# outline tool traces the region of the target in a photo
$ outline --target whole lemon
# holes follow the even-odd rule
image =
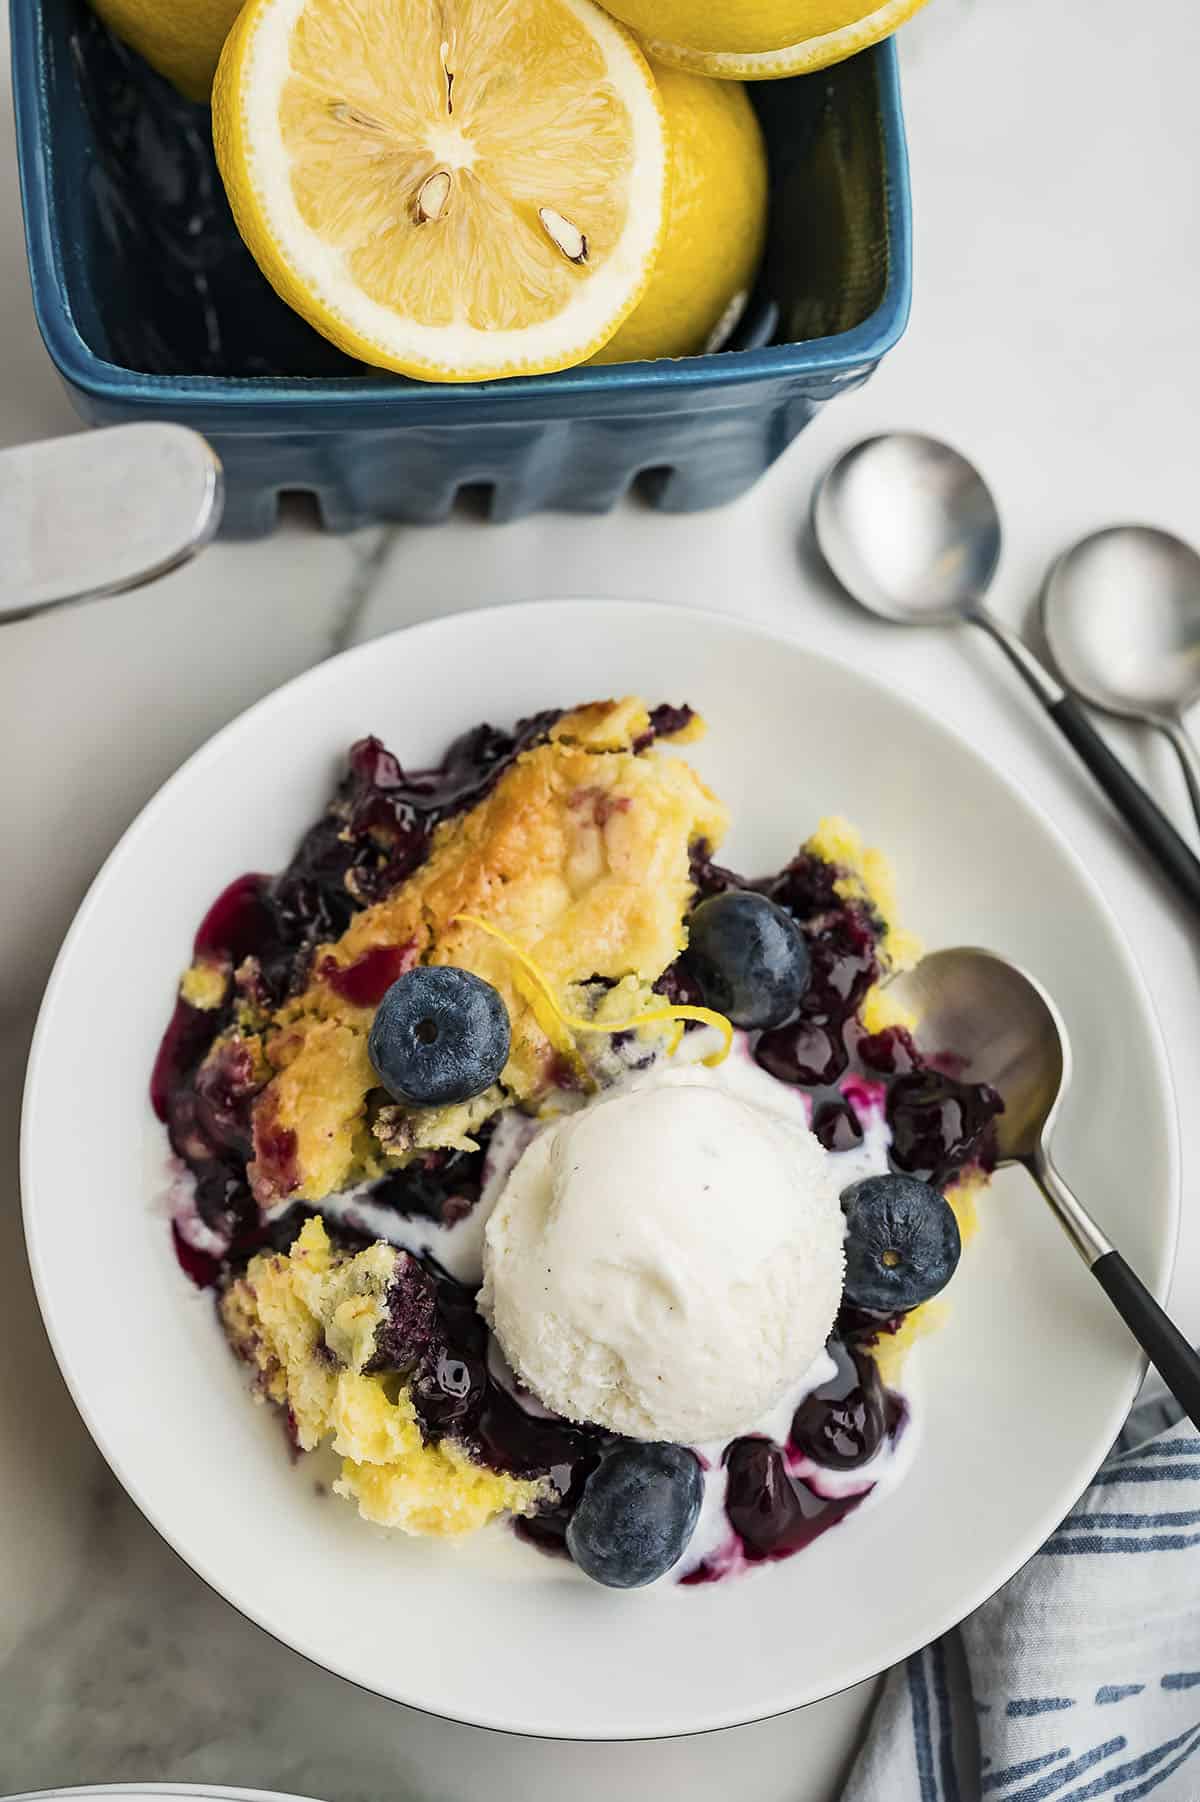
[[[112,31],[144,58],[158,72],[168,78],[187,99],[199,102],[209,101],[215,71],[226,36],[241,8],[242,0],[93,0],[94,9]]]
[[[634,311],[593,361],[608,363],[694,355],[704,351],[750,293],[762,256],[766,236],[768,187],[766,150],[757,117],[742,84],[715,80],[662,66],[654,67],[667,122],[669,173],[666,229],[649,286]]]
[[[611,12],[637,32],[653,56],[679,67],[723,79],[774,79],[828,66],[849,56],[893,32],[924,4],[926,0],[603,0]]]

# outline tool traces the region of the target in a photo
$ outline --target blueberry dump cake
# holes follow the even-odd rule
[[[437,769],[409,772],[373,737],[355,743],[333,798],[281,874],[238,877],[205,915],[152,1074],[152,1100],[175,1155],[171,1221],[180,1265],[215,1296],[222,1329],[301,1452],[327,1442],[341,1463],[337,1488],[367,1520],[418,1535],[463,1535],[503,1516],[523,1539],[613,1588],[639,1587],[667,1574],[692,1585],[800,1551],[897,1474],[914,1440],[898,1382],[908,1345],[935,1320],[987,1173],[996,1095],[919,1052],[886,982],[920,955],[898,918],[889,865],[842,820],[825,819],[782,872],[750,881],[716,861],[728,815],[677,750],[704,730],[691,709],[628,699],[539,714],[506,733],[484,725],[456,740]]]

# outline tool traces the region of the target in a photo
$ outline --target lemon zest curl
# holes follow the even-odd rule
[[[679,1044],[685,1021],[697,1021],[718,1031],[722,1037],[722,1045],[702,1060],[707,1067],[714,1067],[724,1061],[732,1048],[734,1031],[731,1022],[719,1012],[700,1006],[668,1003],[617,1022],[590,1021],[564,1011],[545,976],[535,961],[500,930],[473,914],[459,914],[454,923],[473,926],[501,944],[528,979],[529,987],[520,985],[545,1035],[556,1048],[570,1056],[576,1054],[573,1040],[561,1033],[598,1032],[613,1034],[651,1025],[674,1022],[678,1029],[671,1039],[668,1052],[673,1053]]]

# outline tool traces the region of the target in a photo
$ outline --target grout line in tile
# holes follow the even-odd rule
[[[354,645],[366,609],[400,535],[400,528],[394,526],[382,529],[375,542],[361,552],[355,551],[355,567],[336,613],[330,634],[327,655],[332,657]]]

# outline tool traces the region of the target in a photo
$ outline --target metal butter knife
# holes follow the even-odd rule
[[[147,583],[183,564],[212,538],[220,521],[224,496],[221,465],[205,439],[189,429],[165,423],[142,423],[110,427],[0,451],[0,625],[66,604],[119,592]]]

